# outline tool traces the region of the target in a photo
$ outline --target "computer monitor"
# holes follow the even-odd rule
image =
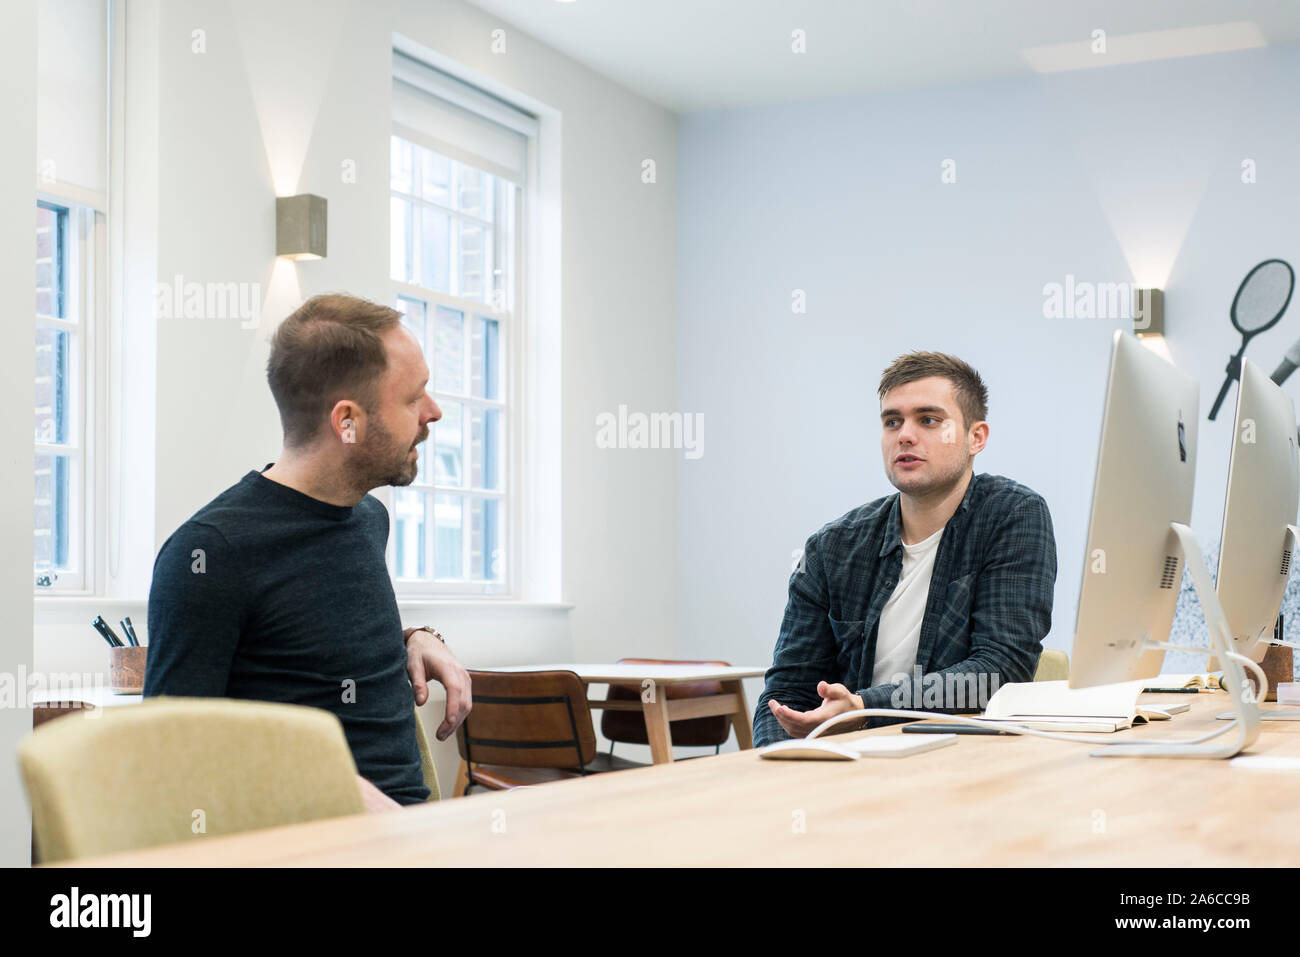
[[[1180,589],[1184,566],[1183,552],[1170,524],[1188,525],[1191,516],[1195,470],[1199,391],[1197,381],[1143,346],[1135,337],[1116,331],[1113,341],[1068,687],[1077,688],[1153,677],[1160,672],[1165,651],[1145,648],[1146,641],[1167,641]]]
[[[1300,504],[1300,451],[1297,447],[1297,422],[1293,400],[1250,360],[1243,361],[1219,553],[1217,592],[1237,651],[1257,662],[1264,658],[1281,607],[1295,544],[1289,528],[1295,525]]]

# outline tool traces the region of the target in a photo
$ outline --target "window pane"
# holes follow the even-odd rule
[[[69,414],[69,357],[72,337],[68,333],[39,326],[36,331],[35,410],[35,441],[42,444],[65,444],[69,442],[70,431]]]
[[[393,196],[390,202],[390,275],[394,280],[413,283],[416,279],[414,268],[414,239],[412,206],[410,202]]]
[[[37,208],[36,279],[36,312],[40,315],[63,317],[64,312],[63,305],[64,300],[61,261],[65,212],[39,204]]]
[[[474,580],[503,581],[505,564],[500,519],[502,511],[500,500],[495,499],[474,498],[471,509],[471,558]]]
[[[435,310],[433,381],[436,391],[461,394],[465,393],[464,372],[465,321],[463,312],[439,306]]]
[[[464,483],[463,454],[463,404],[456,402],[440,402],[440,407],[443,413],[443,418],[432,426],[435,448],[434,481],[438,484],[460,486]]]
[[[501,490],[502,429],[500,412],[495,409],[473,408],[471,419],[471,483],[473,487],[494,490]]]
[[[402,323],[414,334],[423,351],[426,347],[426,305],[421,301],[398,295],[396,308],[403,314]]]
[[[474,319],[471,349],[471,396],[500,401],[502,397],[500,385],[501,373],[500,335],[499,321],[477,315]]]
[[[411,144],[393,135],[391,139],[391,189],[407,193],[413,192],[412,148]]]
[[[489,232],[476,222],[461,220],[458,224],[458,234],[457,294],[465,298],[485,301],[489,287],[485,277],[488,266],[487,255]]]
[[[481,170],[456,162],[455,166],[456,182],[456,210],[482,218],[487,218],[489,211],[486,196],[488,182],[491,178]]]
[[[425,205],[421,210],[421,266],[419,283],[426,288],[445,293],[451,293],[450,282],[450,215]]]
[[[490,291],[487,300],[496,310],[509,311],[513,309],[514,241],[514,219],[515,185],[497,178],[494,185],[496,197],[494,223],[490,249],[492,254]]]
[[[463,496],[439,493],[435,497],[436,536],[435,541],[435,579],[463,579],[462,565],[463,529]]]
[[[426,564],[426,535],[428,494],[403,488],[395,492],[394,500],[395,554],[395,570],[397,578],[420,579],[427,577]]]
[[[424,199],[450,207],[451,179],[451,161],[446,157],[427,149],[420,148],[421,165],[421,190]]]
[[[71,471],[69,456],[37,454],[35,458],[35,550],[34,557],[36,570],[67,569],[69,565],[68,517],[71,491],[70,482]]]

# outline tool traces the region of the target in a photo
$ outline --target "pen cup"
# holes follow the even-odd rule
[[[147,646],[109,647],[109,682],[111,690],[114,694],[141,694],[143,689],[146,663]]]
[[[1260,663],[1260,667],[1268,681],[1267,693],[1262,701],[1277,701],[1277,689],[1279,684],[1293,681],[1293,649],[1283,646],[1271,646]],[[1258,684],[1252,672],[1247,671],[1246,678],[1251,688],[1256,689]]]

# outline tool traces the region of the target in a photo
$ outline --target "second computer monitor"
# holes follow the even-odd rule
[[[1159,673],[1165,654],[1144,648],[1146,640],[1167,641],[1181,584],[1184,561],[1170,523],[1189,524],[1194,486],[1199,389],[1196,381],[1140,344],[1136,338],[1116,331],[1113,345],[1076,625],[1069,684],[1073,688],[1153,677]]]
[[[1292,399],[1253,363],[1246,359],[1242,368],[1221,539],[1217,591],[1237,651],[1259,662],[1264,656],[1280,609],[1290,570],[1292,543],[1286,526],[1295,524],[1300,497],[1300,456],[1297,449],[1297,421]]]

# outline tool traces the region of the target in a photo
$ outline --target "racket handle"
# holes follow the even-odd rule
[[[1208,417],[1211,421],[1215,420],[1217,415],[1233,381],[1233,378],[1230,373],[1225,379],[1212,407]]]

